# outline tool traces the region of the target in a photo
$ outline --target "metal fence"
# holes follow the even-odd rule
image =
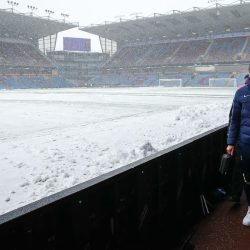
[[[0,216],[0,239],[1,249],[49,249],[114,250],[121,250],[140,249],[147,250],[171,249],[182,243],[186,234],[190,229],[202,216],[202,210],[199,196],[203,193],[206,197],[209,192],[217,187],[219,181],[218,168],[220,157],[225,148],[226,125],[184,142],[171,148],[157,153],[144,159],[51,196],[6,214]]]

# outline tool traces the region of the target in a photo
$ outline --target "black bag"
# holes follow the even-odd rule
[[[221,175],[225,176],[232,170],[233,160],[233,156],[229,154],[223,154],[221,160],[219,171],[221,174]]]

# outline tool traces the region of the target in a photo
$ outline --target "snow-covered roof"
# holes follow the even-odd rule
[[[14,33],[23,34],[27,36],[40,38],[55,34],[59,32],[73,28],[79,25],[75,23],[67,23],[62,20],[52,20],[51,18],[45,17],[33,16],[35,15],[14,12],[11,10],[6,10],[0,9],[0,33],[10,33],[8,34]]]
[[[119,42],[135,42],[149,40],[169,39],[190,38],[211,35],[245,32],[250,31],[250,3],[242,0],[228,5],[224,5],[217,3],[214,5],[203,9],[195,7],[189,10],[183,12],[175,10],[170,13],[162,14],[153,13],[155,15],[148,17],[143,17],[137,16],[133,19],[129,20],[122,19],[118,22],[106,22],[103,24],[89,26],[80,28],[81,30],[112,40]]]

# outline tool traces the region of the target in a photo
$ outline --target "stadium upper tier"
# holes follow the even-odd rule
[[[209,39],[203,40],[190,41],[171,43],[164,43],[145,45],[137,45],[122,47],[111,59],[105,67],[135,67],[170,65],[186,65],[214,63],[231,63],[247,61],[250,59],[250,40],[248,36],[246,37],[239,37],[208,40]]]
[[[71,23],[66,23],[62,21],[50,20],[52,19],[48,18],[37,17],[32,15],[28,15],[20,13],[13,13],[9,11],[0,9],[0,33],[1,37],[10,36],[15,36],[15,34],[26,35],[24,36],[39,38],[44,37],[55,34],[59,32],[67,30],[78,26],[77,24]]]
[[[225,6],[218,4],[214,7],[210,7],[203,9],[195,8],[185,12],[174,11],[170,14],[155,14],[151,17],[137,17],[133,20],[129,20],[121,19],[120,22],[105,22],[105,24],[99,25],[93,25],[89,27],[82,27],[81,30],[115,41],[119,43],[133,43],[142,41],[169,40],[194,38],[195,37],[213,36],[218,35],[239,32],[245,32],[250,30],[249,14],[250,12],[250,4],[243,1],[238,1],[238,3]]]

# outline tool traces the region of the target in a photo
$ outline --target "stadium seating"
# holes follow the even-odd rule
[[[202,40],[200,41],[184,42],[176,54],[171,62],[173,63],[171,64],[184,64],[197,63],[199,58],[203,55],[204,55],[209,46],[211,42],[207,40]]]
[[[139,65],[145,65],[149,66],[154,65],[162,65],[168,63],[171,59],[171,57],[174,51],[178,50],[176,49],[182,44],[178,43],[162,43],[160,44],[152,45],[149,47],[148,48],[147,52],[141,60]]]
[[[245,74],[243,73],[235,75],[229,72],[209,72],[207,73],[167,73],[163,74],[149,73],[134,73],[136,74],[124,73],[117,74],[113,73],[105,74],[100,74],[91,80],[91,84],[95,86],[105,86],[122,87],[127,86],[134,87],[132,86],[140,87],[159,86],[159,79],[182,79],[182,87],[209,87],[209,79],[214,78],[236,78],[238,85],[241,85],[244,81],[243,79]]]
[[[40,53],[38,49],[29,44],[17,43],[9,43],[0,41],[0,65],[11,66],[28,67],[30,66],[35,67],[51,67],[51,64],[46,57],[45,57]]]
[[[115,72],[117,73],[101,74],[91,80],[94,85],[99,84],[117,86],[157,86],[159,83],[159,79],[182,79],[182,86],[209,86],[209,78],[236,78],[239,85],[243,80],[243,74],[233,75],[229,72],[221,73],[167,73],[166,70],[155,70],[159,74],[153,73],[140,73],[142,70],[145,71],[152,67],[152,69],[159,66],[164,69],[167,66],[175,66],[197,65],[209,63],[214,64],[219,63],[233,63],[245,60],[250,60],[250,39],[247,37],[230,37],[228,38],[219,38],[212,40],[208,39],[166,43],[162,42],[142,45],[142,44],[127,45],[119,50],[117,52],[107,63],[104,67],[104,70],[109,68],[110,72]],[[131,69],[131,66],[136,73],[123,73],[125,68]],[[150,69],[151,72],[155,71]]]
[[[131,45],[120,49],[108,62],[104,68],[110,67],[112,69],[120,68],[143,67],[147,68],[156,66],[171,65],[193,65],[200,62],[217,63],[231,62],[236,59],[236,55],[240,53],[244,50],[244,56],[245,60],[250,59],[250,41],[246,45],[247,37],[238,37],[234,38],[223,38],[212,40],[202,40],[168,43],[164,43],[140,45]],[[49,76],[49,72],[55,67],[50,60],[43,56],[37,48],[30,44],[26,43],[14,43],[0,41],[0,76],[0,89],[27,88],[45,88],[52,87],[56,88],[65,87],[72,87],[73,85],[62,78]],[[96,75],[90,80],[89,84],[96,86],[158,86],[159,82],[159,78],[166,79],[182,79],[182,86],[209,86],[209,78],[231,78],[229,73],[199,73],[194,74],[190,73],[165,73],[161,72],[155,73],[139,73],[136,69],[134,73],[126,73],[122,71],[110,71],[115,73],[100,73]],[[17,69],[24,69],[32,71],[29,77],[22,73],[17,76],[5,72],[7,66],[13,71]],[[36,68],[43,71],[45,75],[40,75],[36,72]],[[243,77],[242,75],[237,75],[238,81],[241,82]]]
[[[95,86],[115,86],[113,87],[132,86],[142,87],[149,86],[156,86],[158,83],[158,76],[157,74],[137,73],[133,74],[129,73],[123,73],[119,74],[100,74],[91,80],[90,84],[94,85]]]
[[[171,56],[173,53],[180,45],[179,43],[172,43],[174,44],[166,43],[163,43],[159,44],[153,44],[149,45],[133,46],[125,47],[115,54],[109,66],[112,67],[138,66],[147,65],[147,66],[164,64],[169,61]]]
[[[7,42],[0,41],[0,89],[9,89],[42,88],[53,88],[72,87],[72,84],[62,78],[58,76],[52,76],[52,71],[57,68],[51,63],[49,59],[42,55],[39,50],[32,45],[27,43]]]
[[[215,39],[209,51],[208,55],[204,60],[205,62],[214,63],[222,63],[231,62],[235,61],[235,56],[239,53],[240,53],[244,45],[246,38],[247,37],[235,37],[233,38],[227,38]]]
[[[242,55],[242,60],[245,61],[249,61],[250,59],[250,37],[249,37],[245,48]]]
[[[116,53],[106,66],[110,67],[153,66],[158,65],[186,65],[200,63],[222,63],[238,61],[237,55],[241,53],[247,37],[235,37],[233,38],[223,38],[212,40],[203,40],[169,43],[138,45],[128,46],[123,48]],[[250,42],[246,49],[246,58],[250,58]]]
[[[0,76],[0,89],[18,89],[39,88],[58,88],[73,87],[73,84],[61,77],[48,77],[50,76],[45,77],[39,76],[36,77],[32,76],[16,76],[9,77],[11,76],[5,77],[7,76]]]

